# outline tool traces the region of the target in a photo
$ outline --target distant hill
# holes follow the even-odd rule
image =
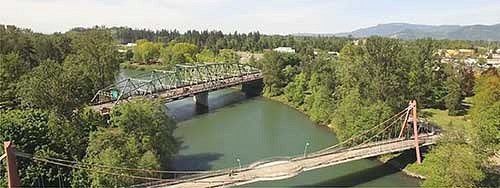
[[[297,35],[304,36],[343,36],[345,37],[350,35],[353,37],[359,38],[373,36],[380,36],[404,39],[416,39],[429,37],[439,39],[471,40],[479,40],[500,41],[500,24],[492,25],[471,25],[467,26],[453,25],[441,25],[437,26],[431,25],[425,25],[401,23],[391,23],[387,24],[381,24],[371,27],[359,29],[351,32],[332,34],[311,34],[303,33]]]

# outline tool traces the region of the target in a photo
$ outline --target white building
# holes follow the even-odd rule
[[[330,55],[337,56],[339,56],[339,52],[331,51],[326,52]]]
[[[491,67],[500,68],[500,59],[487,59],[487,64],[486,62],[487,67]]]
[[[295,53],[295,49],[294,49],[290,47],[279,47],[272,50],[278,52],[283,53]]]
[[[138,44],[134,43],[128,43],[124,46],[129,47],[134,47]]]

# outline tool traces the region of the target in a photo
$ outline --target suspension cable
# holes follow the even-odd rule
[[[348,142],[365,134],[366,133],[370,132],[370,131],[374,130],[380,126],[386,123],[395,117],[396,117],[400,115],[408,110],[412,108],[412,106],[408,106],[408,107],[404,109],[398,113],[392,116],[384,121],[360,134],[358,134],[347,139],[341,142],[327,148],[320,150],[314,153],[319,153],[324,152],[337,147]]]
[[[165,170],[144,169],[135,168],[121,167],[117,167],[105,165],[88,163],[83,163],[75,161],[60,159],[48,157],[44,157],[43,159],[48,160],[62,162],[74,164],[79,166],[83,166],[85,165],[98,167],[102,168],[106,168],[119,170],[136,171],[150,172],[159,173],[181,174],[197,174],[208,173],[219,172],[217,171],[185,171]],[[16,154],[19,154],[34,157],[33,155],[21,152],[16,152]]]
[[[159,181],[160,180],[165,181],[172,180],[170,181],[174,181],[176,180],[168,179],[163,179],[147,177],[131,175],[129,175],[121,173],[116,173],[99,170],[97,170],[86,168],[76,165],[72,165],[63,163],[40,158],[31,155],[25,155],[22,153],[17,152],[16,155],[24,158],[31,159],[37,161],[48,163],[60,166],[77,169],[85,170],[91,172],[95,172],[103,174],[118,176],[126,177],[135,179],[148,180],[155,180]]]
[[[364,141],[363,143],[359,144],[360,145],[366,144],[367,143],[372,139],[376,137],[381,133],[385,131],[397,122],[399,122],[395,120],[395,122],[394,120],[391,124],[375,134],[375,135]],[[396,120],[402,119],[400,118],[404,115],[402,115]]]

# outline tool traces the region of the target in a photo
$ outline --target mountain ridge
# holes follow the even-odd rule
[[[500,41],[500,24],[488,25],[479,24],[471,25],[428,25],[420,24],[398,23],[389,23],[385,24],[379,24],[374,26],[357,29],[353,31],[332,34],[330,33],[321,34],[307,33],[299,33],[293,35],[300,36],[331,36],[344,37],[351,36],[357,38],[363,38],[371,36],[380,36],[394,38],[411,40],[415,39],[424,38],[447,39],[458,40],[473,40]]]

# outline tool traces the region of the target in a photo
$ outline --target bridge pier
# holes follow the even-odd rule
[[[247,97],[252,97],[261,95],[264,86],[262,78],[257,80],[249,81],[250,82],[243,83],[241,87],[241,91],[244,92]]]
[[[207,112],[209,107],[208,100],[208,92],[201,92],[203,93],[199,93],[193,96],[193,100],[195,103],[196,108],[195,106],[197,112]]]

